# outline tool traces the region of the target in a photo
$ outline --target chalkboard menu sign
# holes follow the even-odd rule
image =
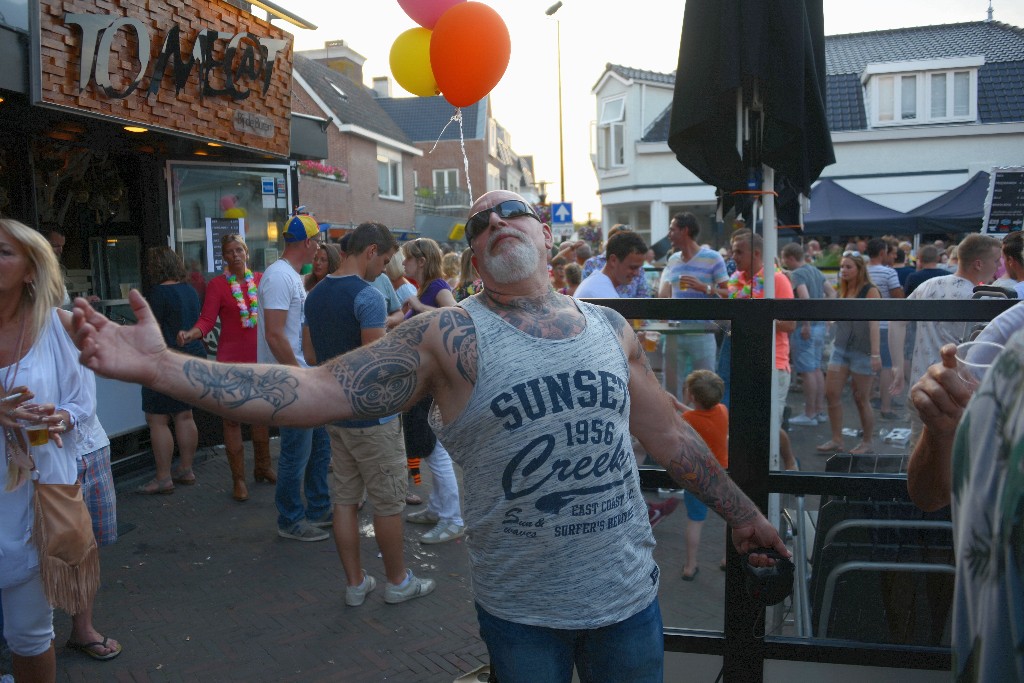
[[[1024,167],[1006,167],[993,169],[990,175],[990,184],[985,206],[985,216],[982,233],[1000,237],[1015,231],[1021,231],[1024,226]]]
[[[207,272],[219,272],[223,270],[224,266],[222,253],[221,240],[224,235],[235,234],[245,237],[244,218],[218,218],[206,217]]]

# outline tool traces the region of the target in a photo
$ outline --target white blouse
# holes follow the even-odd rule
[[[90,423],[90,418],[95,415],[95,378],[78,362],[78,351],[62,324],[55,308],[33,346],[22,359],[13,382],[15,386],[27,386],[35,395],[33,403],[53,403],[61,409],[67,410],[77,425]],[[32,486],[26,483],[13,491],[7,491],[6,440],[0,437],[0,449],[4,456],[0,470],[0,589],[26,581],[37,568],[37,552],[31,541],[33,515],[31,508]],[[77,478],[76,458],[84,444],[78,445],[77,428],[66,435],[64,448],[59,450],[51,440],[46,445],[30,448],[41,481],[47,483],[74,483]],[[0,368],[1,378],[8,368]]]

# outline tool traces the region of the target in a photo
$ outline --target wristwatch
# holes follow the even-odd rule
[[[707,290],[706,292],[708,296],[710,296],[712,292],[712,285],[708,284],[710,285],[707,285]]]

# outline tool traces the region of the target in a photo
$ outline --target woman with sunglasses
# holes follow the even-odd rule
[[[421,543],[428,544],[442,543],[464,536],[465,524],[461,514],[460,494],[450,455],[431,430],[426,418],[433,398],[428,396],[402,416],[408,455],[412,457],[426,457],[433,479],[433,486],[426,509],[407,515],[407,521],[418,524],[433,524],[433,528],[421,536]],[[407,319],[419,313],[456,304],[451,288],[442,275],[442,255],[438,244],[429,238],[418,238],[401,246],[405,276],[417,282],[417,293],[407,299],[410,309],[406,315]],[[433,447],[428,454],[422,445],[432,443]]]
[[[853,454],[871,453],[874,418],[869,400],[872,379],[881,368],[879,321],[840,321],[835,323],[835,335],[834,348],[828,365],[826,379],[826,398],[832,439],[816,447],[818,452],[829,453],[843,450],[843,424],[842,392],[848,378],[852,376],[853,396],[860,419],[862,434],[861,443],[848,451]],[[864,256],[858,251],[845,251],[840,262],[839,298],[861,298],[880,299],[880,292],[870,281]]]

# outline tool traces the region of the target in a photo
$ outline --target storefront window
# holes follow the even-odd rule
[[[171,184],[169,192],[175,249],[183,258],[191,280],[197,288],[223,270],[220,255],[220,235],[243,232],[249,248],[252,268],[260,272],[279,257],[278,236],[286,225],[291,205],[291,191],[287,165],[212,164],[171,162],[169,176]]]

